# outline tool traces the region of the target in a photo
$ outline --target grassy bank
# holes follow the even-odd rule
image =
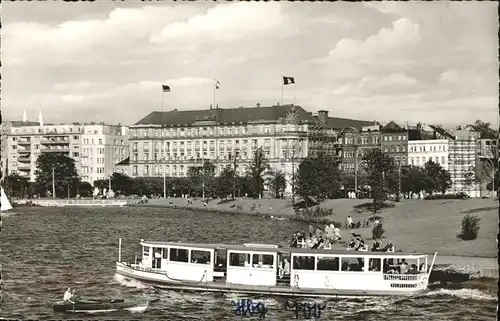
[[[401,249],[406,252],[418,252],[431,253],[437,251],[442,255],[482,257],[497,257],[496,239],[498,231],[498,204],[495,200],[481,199],[470,199],[468,200],[405,200],[381,211],[377,215],[383,218],[386,241],[391,240],[395,244],[397,249]],[[196,200],[188,206],[186,199],[172,198],[165,200],[161,199],[149,200],[147,206],[164,207],[172,207],[206,211],[213,211],[249,215],[262,215],[301,220],[305,219],[295,215],[290,201],[271,199],[256,200],[252,199],[239,199],[223,203],[218,200],[211,200],[205,207],[201,200]],[[333,210],[334,214],[319,220],[331,220],[344,222],[347,215],[351,215],[354,221],[367,219],[371,216],[371,212],[359,209],[359,205],[367,200],[342,200],[328,200],[319,205],[323,208]],[[473,214],[481,218],[479,234],[477,239],[472,241],[462,241],[456,236],[460,231],[462,217],[467,214]],[[371,228],[361,228],[347,231],[342,229],[343,236],[347,237],[352,232],[360,234],[367,240],[371,240]]]

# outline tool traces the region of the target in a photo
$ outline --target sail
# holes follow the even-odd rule
[[[12,207],[5,193],[3,188],[0,187],[1,191],[1,200],[0,198],[1,206],[1,212],[10,210]]]

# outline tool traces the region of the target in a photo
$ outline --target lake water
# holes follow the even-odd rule
[[[115,264],[118,254],[118,237],[122,238],[122,255],[124,260],[133,261],[136,254],[140,253],[139,239],[200,242],[205,243],[278,243],[297,229],[307,230],[305,223],[273,220],[259,217],[167,209],[131,207],[119,208],[26,208],[15,208],[18,214],[3,218],[3,227],[0,236],[1,260],[3,267],[3,286],[2,317],[45,320],[52,319],[96,319],[100,318],[127,320],[257,320],[257,316],[246,316],[235,315],[232,301],[249,297],[203,293],[187,293],[168,291],[156,291],[140,283],[126,280],[115,275]],[[321,314],[321,320],[496,320],[496,296],[473,289],[459,289],[451,290],[439,288],[420,296],[410,298],[384,297],[337,298],[328,302],[318,301],[327,305]],[[140,313],[122,312],[78,316],[53,312],[51,304],[61,299],[67,286],[76,288],[78,295],[93,297],[117,297],[155,300],[146,311]],[[252,297],[253,302],[262,302],[267,308],[266,320],[295,320],[295,312],[284,309],[284,303],[281,298],[269,297]],[[304,302],[314,304],[314,300],[308,299]],[[298,320],[305,320],[303,314]]]

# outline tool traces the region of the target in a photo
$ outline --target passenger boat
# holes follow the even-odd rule
[[[55,312],[87,313],[108,312],[112,312],[120,310],[129,310],[133,309],[138,310],[138,309],[145,310],[148,304],[138,305],[137,302],[130,302],[123,299],[112,299],[108,300],[96,299],[81,299],[79,300],[75,300],[74,303],[66,301],[60,301],[52,305]]]
[[[277,245],[257,244],[232,245],[228,244],[200,244],[173,242],[141,241],[142,249],[142,258],[140,262],[129,263],[121,260],[121,239],[119,239],[119,250],[116,271],[119,275],[164,289],[232,293],[259,294],[306,297],[365,296],[388,295],[413,295],[426,291],[436,254],[428,270],[428,254],[392,252],[375,252],[320,250],[300,248],[282,248]],[[282,274],[279,267],[285,259],[289,261],[289,274]],[[410,273],[405,273],[406,267],[413,267]]]

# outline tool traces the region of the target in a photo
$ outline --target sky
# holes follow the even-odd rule
[[[3,120],[20,120],[26,108],[29,120],[35,121],[40,109],[46,123],[102,121],[108,123],[132,124],[153,111],[168,110],[209,109],[214,102],[221,108],[265,106],[284,102],[299,105],[309,111],[328,110],[329,116],[386,122],[393,120],[402,124],[420,122],[445,125],[468,124],[479,118],[498,126],[498,12],[496,2],[338,2],[334,3],[284,2],[134,2],[68,3],[59,2],[7,2],[2,4],[2,104]],[[294,77],[296,84],[282,87],[282,76]],[[161,83],[171,86],[171,92],[162,94]],[[214,96],[214,78],[221,84]]]

